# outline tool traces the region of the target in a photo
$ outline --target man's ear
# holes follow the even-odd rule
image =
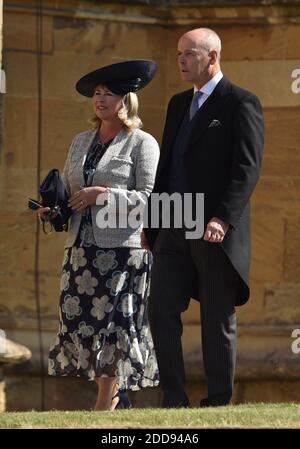
[[[210,64],[212,65],[216,63],[218,58],[217,52],[216,50],[212,50],[209,52]]]

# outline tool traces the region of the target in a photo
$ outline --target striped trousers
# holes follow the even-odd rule
[[[239,284],[239,278],[231,263],[219,244],[206,242],[202,240],[186,240],[182,229],[161,229],[153,249],[154,259],[151,277],[151,288],[149,304],[149,317],[151,330],[159,366],[161,386],[164,394],[163,407],[170,407],[189,406],[189,401],[184,389],[185,375],[181,339],[183,328],[180,314],[187,309],[191,297],[200,299],[203,361],[207,385],[208,395],[204,400],[210,405],[224,405],[229,403],[232,395],[233,389],[236,354],[236,326],[235,301]]]

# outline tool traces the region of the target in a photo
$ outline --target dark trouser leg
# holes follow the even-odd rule
[[[149,305],[149,320],[160,373],[160,384],[164,393],[163,406],[170,407],[188,406],[189,402],[184,390],[185,375],[181,342],[182,328],[181,313],[187,309],[196,282],[195,269],[189,253],[188,246],[179,232],[172,230],[162,230],[154,250],[154,260],[151,278],[151,287]]]
[[[208,399],[201,405],[220,405],[229,403],[232,395],[234,378],[236,355],[236,318],[234,305],[238,286],[238,276],[220,245],[200,240],[191,245],[194,260],[197,266],[200,284],[199,288],[200,294],[201,320],[202,336],[203,358],[208,390]]]

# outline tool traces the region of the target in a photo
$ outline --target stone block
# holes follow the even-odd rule
[[[285,223],[284,218],[277,215],[277,212],[272,203],[261,205],[255,200],[252,209],[252,265],[251,270],[253,282],[275,282],[282,279],[282,274],[285,237]]]
[[[2,412],[6,411],[6,403],[5,386],[5,382],[3,377],[1,367],[0,370],[0,412]]]
[[[5,351],[4,353],[0,353],[0,364],[10,364],[23,363],[31,359],[31,353],[29,349],[23,345],[20,344],[9,339],[6,339],[5,344]]]
[[[214,30],[218,33],[222,41],[222,58],[224,61],[231,60],[277,60],[296,59],[299,57],[298,42],[298,37],[299,29],[298,24],[290,24],[268,25],[265,24],[261,25],[256,24],[241,26],[214,26]]]
[[[264,280],[260,281],[256,280],[255,274],[257,271],[254,266],[251,271],[250,284],[250,297],[248,301],[244,306],[240,307],[236,307],[237,320],[238,324],[243,325],[254,323],[260,324],[264,322],[264,295],[265,285]]]
[[[63,167],[69,147],[75,135],[82,131],[91,128],[91,124],[88,123],[88,119],[92,116],[91,100],[81,101],[67,101],[56,99],[45,100],[42,102],[41,155],[41,163],[45,170],[49,170],[54,167],[61,168]],[[7,168],[35,168],[37,164],[37,101],[33,98],[22,98],[18,99],[18,108],[16,108],[15,97],[9,96],[5,96],[5,127],[7,130],[5,137],[4,157]]]
[[[97,388],[95,382],[88,382],[78,378],[52,378],[45,374],[44,381],[44,390],[42,390],[41,377],[11,376],[6,379],[6,411],[19,411],[42,410],[42,391],[44,391],[44,400],[45,410],[88,410],[92,409],[97,395]]]
[[[0,302],[3,314],[8,315],[7,318],[14,322],[22,320],[22,317],[18,318],[20,314],[24,313],[24,317],[27,317],[31,319],[35,319],[36,312],[35,309],[35,295],[34,278],[32,273],[23,273],[19,271],[15,271],[17,272],[3,273],[1,277],[0,296]]]
[[[54,232],[52,234],[48,235],[41,234],[40,244],[39,263],[39,267],[42,273],[48,274],[52,276],[59,276],[64,254],[64,244],[67,237],[67,233],[63,232],[60,233]]]
[[[254,382],[241,384],[241,393],[239,403],[258,402],[271,403],[278,403],[287,402],[300,403],[300,382],[296,381],[290,382],[278,381],[276,382]]]
[[[100,60],[104,57],[113,57],[116,61],[126,59],[152,59],[156,60],[165,58],[165,47],[160,44],[166,41],[168,30],[162,27],[154,26],[147,26],[137,23],[130,23],[98,21],[79,19],[68,17],[54,17],[54,34],[55,50],[89,54],[96,54],[99,59],[99,66],[103,65]]]
[[[182,314],[182,320],[185,326],[188,326],[192,324],[199,323],[200,325],[200,306],[199,302],[193,299],[191,299],[188,309]]]
[[[36,57],[34,53],[25,52],[7,51],[9,52],[4,51],[3,56],[3,65],[5,66],[6,78],[6,94],[10,96],[17,97],[18,99],[23,98],[36,98],[38,93],[37,88],[37,80]],[[20,77],[20,70],[22,67],[22,77]]]
[[[52,168],[57,168],[62,170],[67,156],[68,151],[72,141],[76,134],[91,128],[91,124],[88,123],[89,118],[92,117],[92,111],[91,102],[88,98],[84,101],[72,101],[56,99],[50,99],[43,102],[43,118],[42,141],[42,157],[41,161],[43,169],[47,172]]]
[[[18,106],[16,108],[16,97],[8,94],[4,96],[5,102],[4,106],[5,110],[4,118],[5,136],[5,144],[3,149],[5,162],[7,168],[22,168],[26,169],[31,168],[35,168],[37,163],[37,100],[34,98],[18,98],[17,102]],[[42,132],[44,132],[44,128],[43,126]]]
[[[33,168],[15,168],[1,167],[0,192],[0,198],[1,210],[18,212],[20,214],[32,214],[32,212],[27,210],[27,205],[28,197],[35,198],[37,195],[37,185],[36,170]],[[20,215],[20,226],[22,223],[22,215]],[[19,232],[22,232],[21,227]]]
[[[222,61],[222,71],[232,82],[256,94],[262,103],[263,107],[281,108],[282,107],[299,107],[300,103],[300,94],[294,94],[291,89],[291,85],[294,80],[291,76],[294,69],[300,68],[300,61],[296,60],[286,60],[282,61],[278,60],[266,61],[255,60],[247,61]],[[176,58],[174,56],[174,60],[168,61],[167,74],[167,96],[169,97],[176,92],[187,89],[192,86],[188,83],[183,83],[180,78],[178,70]]]
[[[96,54],[87,54],[81,53],[75,54],[71,52],[56,51],[53,55],[46,55],[43,62],[44,66],[43,87],[43,98],[48,99],[54,99],[74,101],[85,101],[84,97],[77,93],[75,89],[75,85],[79,78],[89,72],[99,67],[99,56]],[[107,65],[116,61],[110,56],[106,57],[101,58],[101,65]]]
[[[278,219],[281,217],[287,218],[295,213],[294,211],[299,210],[299,200],[300,178],[296,177],[263,176],[260,179],[253,196],[252,203],[255,209],[258,207],[263,211],[268,211],[271,207],[273,214],[277,214]]]
[[[4,10],[4,48],[7,50],[26,51],[35,52],[37,49],[37,19],[35,14],[13,11]],[[53,17],[49,15],[43,15],[42,24],[42,28],[43,32],[42,37],[42,45],[43,53],[48,53],[53,51]]]
[[[283,164],[288,164],[290,160],[291,162],[287,168],[291,171],[290,175],[300,175],[300,171],[296,172],[292,167],[298,160],[300,154],[300,150],[298,142],[300,141],[300,109],[297,107],[288,107],[284,108],[264,108],[265,130],[265,141],[263,165],[264,174],[274,176],[278,175],[277,162],[276,163],[276,169],[274,173],[271,171],[270,160],[268,160],[268,167],[266,167],[266,158],[280,158]],[[283,174],[288,175],[288,172],[284,170]],[[282,176],[281,172],[278,176]]]
[[[139,114],[142,120],[143,124],[143,130],[149,133],[155,137],[159,144],[161,144],[162,137],[165,119],[165,114],[166,110],[165,107],[158,107],[144,106],[144,102],[140,101]]]
[[[284,282],[286,283],[267,284],[265,294],[265,310],[266,322],[271,323],[300,323],[299,298],[300,300],[300,283]]]
[[[266,154],[264,157],[262,171],[262,176],[280,176],[288,178],[291,177],[299,177],[300,155],[293,152],[292,151],[288,157],[284,151],[281,156],[270,156]]]
[[[293,80],[291,76],[293,70],[299,68],[300,61],[296,59],[295,60],[249,61],[223,61],[223,68],[224,74],[233,82],[246,89],[251,91],[257,95],[261,101],[264,107],[299,107],[300,103],[300,94],[294,94],[291,89]]]
[[[300,216],[296,217],[289,217],[286,222],[286,231],[284,259],[283,270],[284,268],[284,279],[289,282],[299,282],[300,276],[300,239],[299,234],[297,231],[300,226]],[[298,212],[299,215],[299,209]]]
[[[243,325],[238,324],[238,347],[237,356],[236,381],[245,382],[279,380],[283,381],[288,379],[292,381],[298,380],[299,376],[299,354],[293,354],[291,346],[292,342],[291,335],[291,329],[293,329],[293,325],[287,326],[282,330],[278,324],[271,326],[266,326],[265,324],[255,325],[255,329],[252,329],[254,325],[248,324]],[[199,326],[195,324],[184,327],[184,334],[183,346],[186,374],[188,381],[205,380],[203,365]]]
[[[12,211],[2,211],[0,213],[0,232],[1,236],[0,245],[0,264],[2,268],[2,273],[13,273],[28,273],[33,271],[34,267],[35,246],[36,230],[36,220],[33,212],[30,211],[21,213]]]

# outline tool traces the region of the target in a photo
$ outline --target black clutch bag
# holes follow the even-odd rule
[[[73,211],[68,207],[68,195],[64,184],[61,177],[58,169],[52,169],[45,178],[40,186],[40,195],[42,199],[42,203],[43,207],[50,207],[50,212],[44,222],[50,222],[56,232],[68,231],[68,221]]]

